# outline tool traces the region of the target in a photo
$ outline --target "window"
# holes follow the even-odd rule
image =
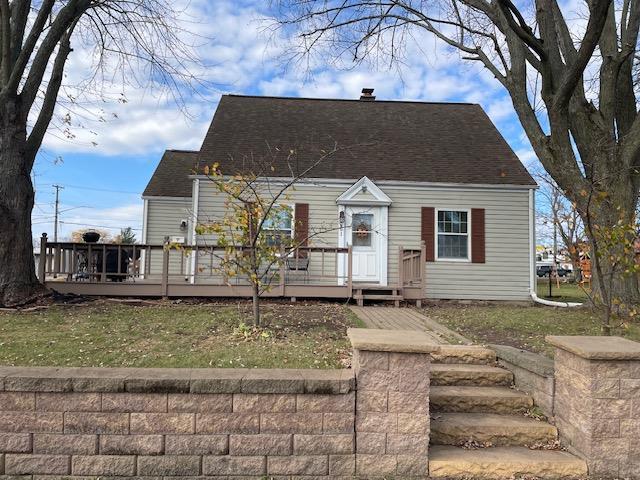
[[[263,223],[263,231],[266,237],[268,245],[273,246],[277,246],[283,243],[284,240],[290,240],[292,237],[292,208],[288,206],[279,206],[274,207]]]
[[[469,211],[438,210],[437,215],[437,259],[460,260],[469,260]]]
[[[372,230],[373,214],[367,214],[360,213],[352,215],[352,245],[355,247],[370,247],[372,244]]]

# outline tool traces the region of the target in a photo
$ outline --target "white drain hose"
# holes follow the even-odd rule
[[[539,298],[535,292],[531,292],[531,297],[534,302],[544,305],[548,306],[568,308],[573,307],[579,307],[583,305],[582,303],[552,301],[544,299]]]

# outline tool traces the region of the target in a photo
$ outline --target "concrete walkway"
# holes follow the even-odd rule
[[[350,308],[365,324],[367,328],[395,330],[413,330],[422,331],[428,334],[432,338],[434,342],[441,344],[471,344],[472,342],[461,335],[445,327],[423,315],[414,309],[410,308],[378,307],[361,307],[351,306]]]

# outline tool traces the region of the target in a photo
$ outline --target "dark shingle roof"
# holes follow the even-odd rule
[[[166,150],[144,191],[143,196],[189,197],[192,197],[192,180],[187,177],[195,172],[198,156],[198,151],[170,150]]]
[[[221,100],[200,151],[199,165],[209,165],[218,161],[224,174],[234,174],[249,168],[255,171],[255,161],[275,164],[270,176],[289,176],[289,170],[284,159],[291,149],[296,150],[295,167],[299,172],[315,161],[323,150],[331,150],[336,144],[339,150],[315,168],[309,176],[315,178],[356,179],[365,175],[374,180],[394,180],[474,184],[517,185],[535,185],[535,182],[480,106],[476,104],[314,99],[225,95]]]

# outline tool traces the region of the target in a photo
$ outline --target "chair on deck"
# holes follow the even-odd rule
[[[309,277],[309,257],[288,257],[287,260],[287,284],[292,279],[296,279],[302,276],[304,283],[308,283]]]

